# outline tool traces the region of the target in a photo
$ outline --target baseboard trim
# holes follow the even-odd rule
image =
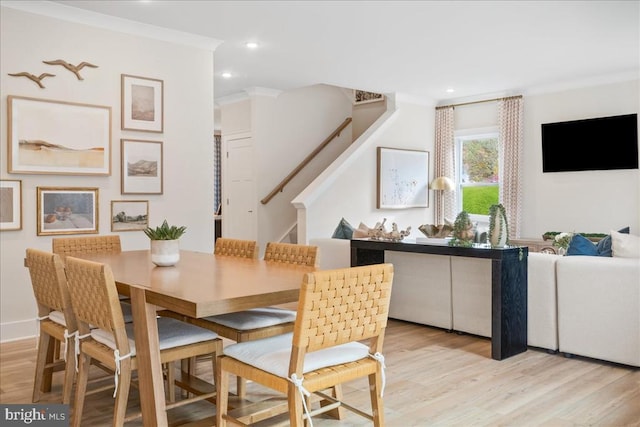
[[[10,322],[0,323],[0,343],[22,340],[35,337],[37,336],[37,322],[34,318],[33,319],[25,320]]]

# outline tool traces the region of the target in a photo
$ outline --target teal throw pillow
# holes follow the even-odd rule
[[[344,239],[348,239],[348,240],[352,239],[354,229],[343,217],[334,231],[332,238]]]
[[[612,236],[608,235],[602,239],[598,242],[596,246],[598,254],[598,256],[612,257],[612,242],[611,237]],[[629,235],[630,229],[628,226],[624,228],[617,231],[620,233],[625,233]]]
[[[567,249],[567,256],[575,255],[584,256],[598,256],[598,252],[595,244],[585,237],[579,234],[575,234],[571,240]]]

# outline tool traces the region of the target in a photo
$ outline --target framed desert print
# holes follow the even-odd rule
[[[148,200],[113,200],[111,203],[111,232],[144,230],[149,226],[148,210]]]
[[[399,209],[428,207],[429,152],[425,151],[397,149],[378,147],[377,154],[377,184],[378,188],[377,197],[377,209]]]
[[[353,89],[353,96],[352,101],[354,105],[357,105],[369,103],[381,101],[384,101],[385,97],[383,94]]]
[[[60,187],[37,187],[37,235],[86,234],[94,234],[99,232],[99,223],[98,188]]]
[[[163,149],[161,141],[156,141],[121,139],[121,194],[163,194]]]
[[[7,96],[8,108],[8,173],[37,174],[94,175],[111,175],[111,107],[15,96]]]
[[[163,131],[163,81],[157,79],[121,74],[121,129],[162,133]]]
[[[11,230],[22,230],[22,182],[19,180],[0,180],[0,231]]]

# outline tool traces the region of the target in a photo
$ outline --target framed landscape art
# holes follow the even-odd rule
[[[98,188],[37,187],[37,235],[86,234],[99,233]]]
[[[377,203],[377,208],[382,209],[386,208],[399,209],[423,207],[428,207],[428,200],[429,152],[425,151],[397,149],[378,147],[377,154],[377,182],[378,186]]]
[[[121,74],[121,129],[163,133],[163,80]]]
[[[162,142],[158,141],[134,140],[121,139],[121,194],[163,194],[163,153]]]
[[[22,230],[22,182],[19,180],[0,180],[0,231],[11,230]]]
[[[7,99],[8,105],[8,173],[39,174],[94,175],[111,175],[111,107],[23,97],[9,95]]]
[[[113,200],[111,203],[111,232],[126,231],[130,231],[143,230],[147,228],[149,224],[148,209],[148,200]]]

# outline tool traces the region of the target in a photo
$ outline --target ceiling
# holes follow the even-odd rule
[[[286,90],[320,83],[384,93],[395,92],[436,103],[459,99],[481,98],[496,94],[515,94],[545,88],[640,76],[640,1],[352,1],[56,1],[64,5],[224,41],[215,49],[215,96],[217,100],[253,87]],[[246,41],[257,41],[260,47],[253,50],[245,48]],[[234,76],[226,79],[220,75],[227,70]]]

